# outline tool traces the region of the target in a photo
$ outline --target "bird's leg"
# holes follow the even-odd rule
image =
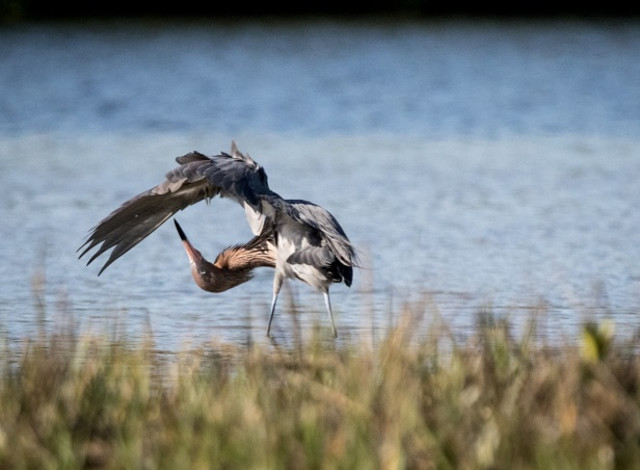
[[[334,338],[337,338],[338,335],[337,332],[331,307],[330,299],[328,290],[325,292],[323,292],[325,303],[328,314],[331,321],[333,332]]]
[[[271,336],[270,335],[270,331],[272,322],[274,316],[276,303],[278,294],[277,292],[274,292],[272,301],[271,306],[270,315],[267,332],[267,337]]]
[[[273,292],[273,296],[271,306],[270,315],[267,332],[267,337],[270,337],[270,332],[272,321],[274,317],[275,309],[278,295],[280,290],[282,286],[283,280],[281,276],[276,273],[274,277]]]

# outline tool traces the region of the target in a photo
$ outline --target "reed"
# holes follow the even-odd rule
[[[512,335],[509,323],[485,313],[472,336],[461,345],[439,330],[417,337],[415,323],[408,314],[375,343],[354,341],[328,343],[317,336],[291,347],[257,345],[240,348],[225,343],[167,354],[154,349],[152,338],[140,344],[74,332],[42,334],[18,347],[5,344],[0,365],[0,469],[72,469],[81,468],[136,469],[338,469],[601,469],[640,468],[640,357],[631,340],[617,341],[606,324],[586,324],[578,341],[569,345],[550,347],[536,343],[534,334]]]

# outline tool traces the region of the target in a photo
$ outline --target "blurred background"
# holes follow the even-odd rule
[[[362,2],[329,0],[325,1],[290,2],[278,1],[252,3],[240,2],[204,2],[196,0],[189,0],[178,2],[149,2],[116,0],[78,3],[65,1],[51,2],[44,0],[1,0],[2,13],[7,19],[22,20],[88,17],[101,18],[118,16],[123,17],[174,17],[179,16],[216,17],[232,15],[245,18],[272,15],[283,17],[293,17],[301,15],[322,15],[358,17],[362,15],[401,15],[414,17],[431,17],[445,15],[484,17],[489,16],[551,16],[566,15],[582,17],[589,16],[627,16],[640,14],[640,7],[633,2],[584,2],[580,3],[564,1],[552,2],[503,2],[495,1],[454,3],[450,2],[423,0],[376,1]]]
[[[635,331],[640,300],[640,191],[640,24],[633,5],[599,4],[571,9],[560,3],[547,7],[483,5],[464,9],[425,2],[299,4],[215,5],[185,2],[142,6],[134,2],[93,2],[78,4],[3,0],[0,33],[0,238],[0,325],[12,341],[31,336],[40,328],[73,322],[78,328],[114,331],[137,337],[150,328],[160,347],[170,349],[189,341],[207,341],[214,337],[239,342],[264,338],[271,294],[271,271],[259,271],[254,281],[217,296],[199,290],[191,280],[186,257],[172,224],[166,224],[97,278],[100,261],[86,268],[76,253],[92,226],[127,199],[161,182],[177,156],[195,150],[210,154],[229,149],[232,139],[266,168],[272,189],[284,197],[307,199],[330,209],[360,251],[363,264],[351,289],[338,285],[332,290],[337,326],[343,337],[379,334],[406,304],[419,306],[427,322],[443,318],[462,337],[482,310],[510,317],[517,326],[536,315],[545,340],[566,340],[587,317],[611,317],[622,333]],[[229,201],[215,200],[176,215],[192,242],[211,260],[224,247],[251,237],[242,211]],[[320,294],[299,283],[290,283],[275,322],[276,334],[286,342],[295,319],[307,331],[314,325],[329,328]]]

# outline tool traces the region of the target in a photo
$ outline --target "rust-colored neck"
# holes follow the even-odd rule
[[[275,267],[275,246],[271,243],[269,234],[262,234],[255,237],[245,244],[228,247],[219,254],[213,264],[206,260],[202,255],[189,241],[177,222],[175,223],[190,261],[192,275],[197,285],[204,290],[217,293],[230,289],[251,279],[253,269],[259,267]]]
[[[219,293],[234,287],[247,281],[252,277],[251,272],[252,268],[230,269],[223,269],[209,262],[200,256],[200,261],[191,261],[191,273],[197,285],[204,290],[215,293]]]

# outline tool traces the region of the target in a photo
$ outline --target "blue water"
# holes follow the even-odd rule
[[[410,303],[429,323],[441,317],[462,336],[471,330],[478,310],[489,309],[521,322],[536,314],[544,338],[569,339],[586,318],[613,317],[620,335],[637,329],[640,298],[640,190],[640,23],[631,22],[371,22],[139,22],[17,26],[0,29],[0,152],[1,211],[0,326],[15,340],[34,335],[40,323],[50,327],[72,320],[83,330],[116,330],[136,338],[151,330],[159,347],[170,349],[188,341],[263,339],[271,293],[271,272],[261,269],[252,282],[217,296],[198,290],[191,281],[186,258],[173,227],[168,223],[97,278],[98,265],[85,266],[74,253],[91,227],[128,198],[160,182],[176,156],[195,149],[209,154],[228,149],[232,138],[266,168],[272,188],[285,197],[307,199],[323,205],[335,215],[361,252],[364,268],[357,271],[353,287],[337,286],[331,290],[341,336],[378,335]],[[251,237],[241,210],[228,201],[216,200],[176,215],[193,242],[211,259],[225,246]],[[275,325],[277,338],[288,339],[296,325],[287,304],[294,301],[302,330],[328,326],[320,294],[294,282],[283,295]],[[43,276],[44,309],[38,308],[31,284]]]

